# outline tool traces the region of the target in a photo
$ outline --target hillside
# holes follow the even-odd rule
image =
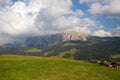
[[[72,60],[68,59],[52,58],[47,58],[24,56],[15,56],[5,55],[1,55],[0,58],[0,80],[119,80],[120,78],[119,73],[120,75],[120,71],[116,69],[104,67],[96,64],[92,64],[87,62]]]
[[[115,37],[113,38],[96,38],[94,37],[92,38],[87,41],[79,41],[81,40],[73,41],[68,41],[58,44],[55,45],[42,48],[43,51],[43,55],[45,52],[48,52],[48,56],[57,56],[62,53],[66,53],[61,57],[65,57],[68,58],[72,56],[74,57],[74,59],[84,60],[97,59],[110,59],[110,56],[113,55],[120,54],[120,42],[119,44],[120,38]],[[72,52],[74,53],[71,54],[71,50],[73,50],[75,49],[77,50]]]
[[[59,57],[70,58],[80,60],[91,60],[106,59],[110,59],[110,60],[114,58],[114,60],[116,60],[120,61],[120,57],[119,56],[117,57],[111,57],[113,56],[120,55],[120,37],[105,37],[103,38],[91,36],[87,38],[89,39],[85,41],[79,40],[74,40],[62,41],[64,42],[60,41],[60,42],[58,40],[60,40],[55,35],[54,38],[51,38],[49,39],[49,36],[47,39],[45,38],[34,38],[34,40],[29,39],[30,43],[29,45],[25,44],[19,45],[5,45],[0,47],[0,54],[9,54],[26,55],[43,56],[48,56],[46,57],[51,56]],[[51,42],[53,43],[49,43],[49,45],[48,45],[45,43],[44,43],[46,39],[48,41],[50,40],[50,42],[53,41]],[[41,44],[45,44],[44,46],[41,46]],[[58,42],[56,43],[55,44],[54,40]],[[42,41],[40,40],[42,39]]]

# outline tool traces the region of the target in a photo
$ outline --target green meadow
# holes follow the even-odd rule
[[[108,68],[103,66],[97,65],[99,64],[94,64],[82,61],[78,61],[70,59],[56,58],[39,57],[29,56],[25,56],[7,55],[0,55],[0,80],[120,80],[120,70],[113,68]]]

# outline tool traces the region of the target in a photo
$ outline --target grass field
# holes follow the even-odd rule
[[[41,52],[42,50],[35,48],[31,49],[29,49],[24,51],[24,52],[31,53],[37,52]]]
[[[73,59],[74,59],[74,56],[73,55],[78,51],[80,51],[75,48],[74,48],[68,51],[66,51],[59,53],[58,57],[62,57],[66,55],[64,54],[70,54],[70,58]]]
[[[111,68],[104,67],[96,64],[93,64],[81,61],[77,61],[68,59],[64,59],[50,58],[45,58],[29,56],[24,56],[6,55],[0,55],[0,80],[120,80],[120,70],[115,69]]]

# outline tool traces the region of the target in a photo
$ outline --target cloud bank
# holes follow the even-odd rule
[[[112,36],[111,33],[103,30],[97,30],[99,31],[95,31],[93,35],[96,36],[104,37],[108,36],[111,37]]]

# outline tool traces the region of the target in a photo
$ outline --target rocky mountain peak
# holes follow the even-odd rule
[[[77,32],[72,30],[67,30],[69,31],[65,31],[63,34],[63,37],[64,41],[73,40],[79,40],[86,41],[88,37],[88,35],[86,34],[81,34]]]

